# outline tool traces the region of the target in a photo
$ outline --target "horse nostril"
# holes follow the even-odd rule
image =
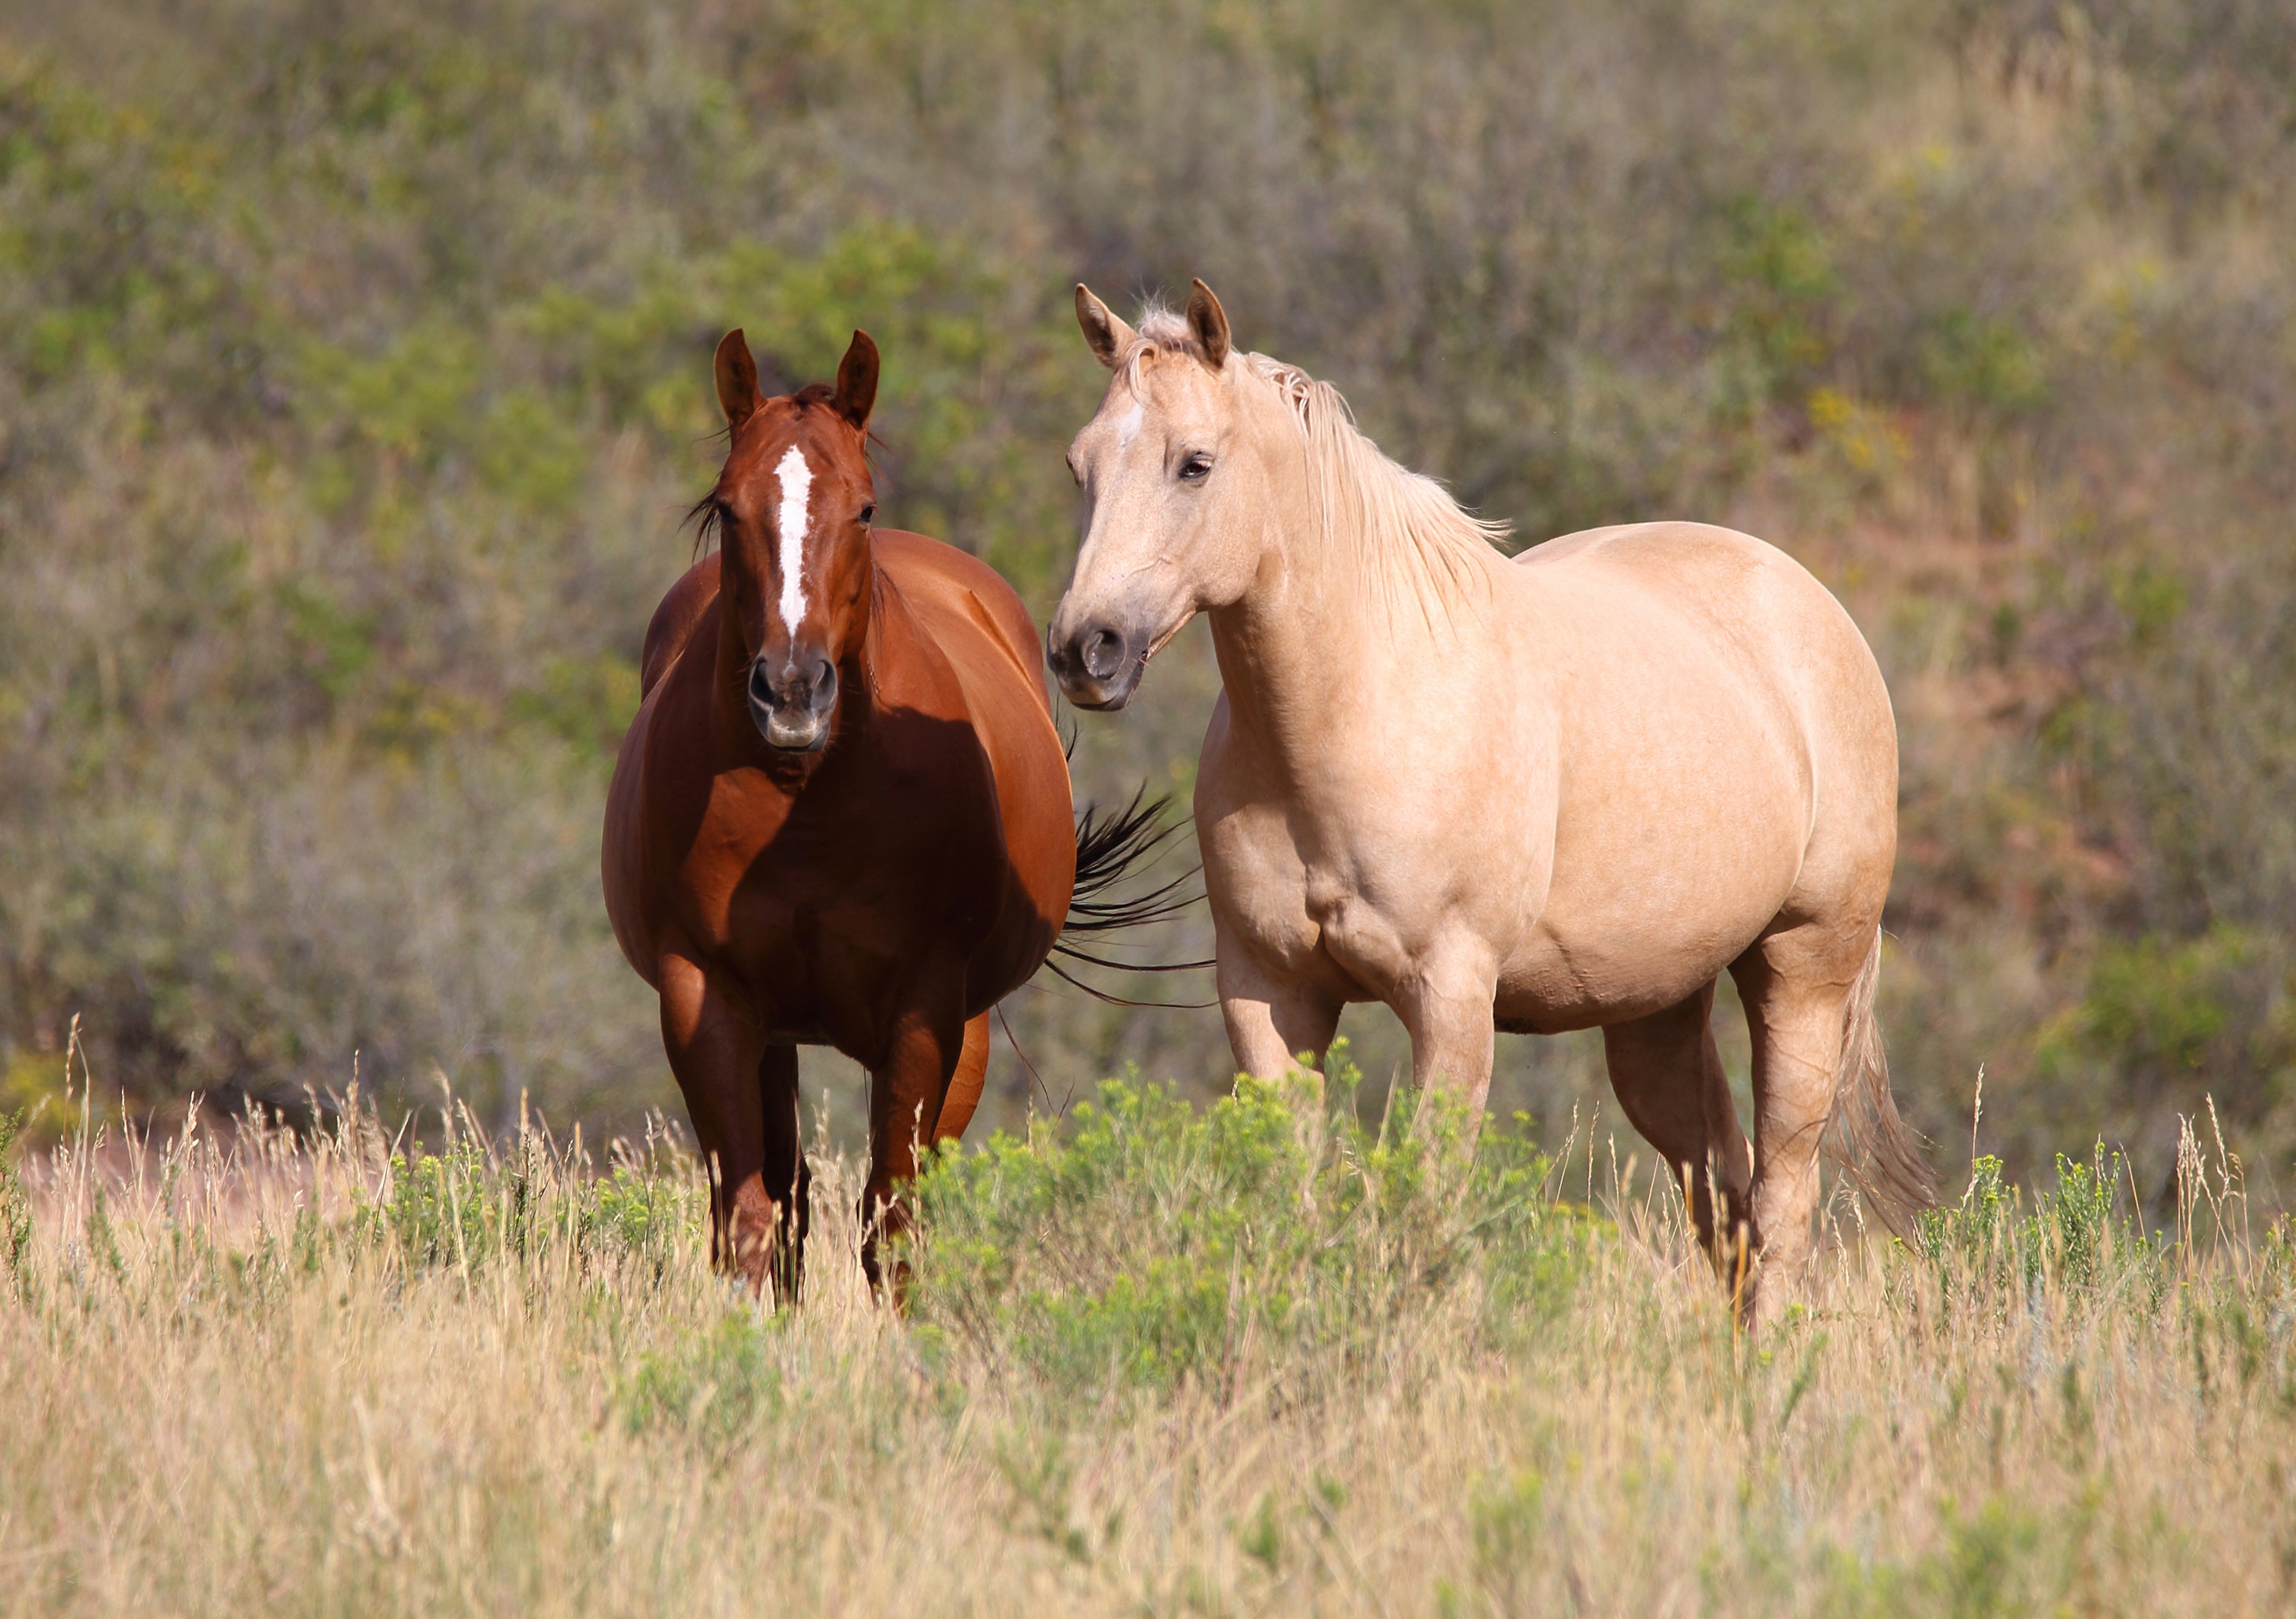
[[[761,657],[753,660],[750,668],[748,682],[749,693],[752,701],[770,707],[774,705],[775,698],[765,659]]]
[[[1119,634],[1102,626],[1091,632],[1083,642],[1082,662],[1086,673],[1095,680],[1104,681],[1113,677],[1121,667],[1124,660],[1124,640]]]
[[[816,660],[811,683],[813,706],[817,709],[824,709],[833,704],[838,688],[837,674],[834,666],[823,658]]]

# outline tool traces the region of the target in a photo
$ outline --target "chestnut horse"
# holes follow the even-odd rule
[[[988,1055],[989,1008],[1031,977],[1054,945],[1075,894],[1089,902],[1146,842],[1152,812],[1078,823],[1032,619],[1011,587],[988,566],[931,537],[877,527],[865,440],[880,370],[874,343],[856,331],[835,382],[766,399],[742,331],[718,345],[715,382],[732,440],[718,484],[695,511],[720,544],[677,581],[655,612],[644,643],[641,707],[621,746],[608,801],[602,863],[607,907],[623,954],[659,994],[664,1043],[712,1180],[712,1259],[761,1288],[768,1276],[793,1296],[808,1218],[808,1172],[799,1139],[797,1045],[833,1045],[870,1071],[870,1152],[863,1263],[876,1279],[875,1242],[922,1142],[960,1137],[980,1100]],[[1104,898],[1084,920],[1095,932],[1111,920]]]
[[[1873,1009],[1895,843],[1897,754],[1890,699],[1872,654],[1841,606],[1791,557],[1751,536],[1700,524],[1650,523],[1559,537],[1508,560],[1439,485],[1395,465],[1360,434],[1332,388],[1272,358],[1235,349],[1218,302],[1199,281],[1184,318],[1158,313],[1134,331],[1079,285],[1076,307],[1089,348],[1116,375],[1069,455],[1090,505],[1084,542],[1050,636],[1054,671],[1078,707],[1121,708],[1153,654],[1197,611],[1207,612],[1225,688],[1205,733],[1194,803],[1216,936],[1218,991],[1237,1064],[1263,1076],[1329,1044],[1344,1002],[1384,1001],[1409,1031],[1416,1082],[1447,1083],[1479,1116],[1492,1067],[1494,1033],[1603,1028],[1610,1076],[1628,1117],[1683,1177],[1709,1251],[1717,1251],[1717,1192],[1728,1207],[1721,1253],[1745,1308],[1768,1315],[1790,1293],[1809,1246],[1821,1136],[1839,1123],[1889,1204],[1920,1204],[1932,1194],[1915,1142],[1896,1114]],[[1709,1025],[1717,975],[1730,971],[1750,1016],[1756,1139],[1749,1150]]]

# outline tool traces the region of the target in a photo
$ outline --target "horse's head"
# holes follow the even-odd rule
[[[1046,645],[1049,660],[1065,695],[1079,707],[1116,710],[1129,701],[1148,661],[1197,611],[1217,609],[1241,599],[1260,564],[1284,444],[1262,431],[1265,414],[1246,409],[1246,393],[1268,387],[1232,348],[1226,317],[1208,286],[1196,281],[1184,317],[1152,312],[1136,333],[1080,283],[1076,290],[1077,315],[1091,351],[1115,373],[1096,414],[1072,441],[1068,458],[1089,509],[1072,582],[1054,617]]]
[[[723,338],[714,360],[717,394],[729,425],[732,445],[717,486],[703,505],[713,513],[721,539],[724,633],[735,636],[747,666],[747,699],[752,720],[769,746],[792,754],[816,751],[829,741],[839,691],[839,666],[859,650],[867,629],[873,568],[873,487],[864,441],[879,376],[879,352],[867,334],[856,331],[832,387],[818,383],[767,400],[742,330]]]

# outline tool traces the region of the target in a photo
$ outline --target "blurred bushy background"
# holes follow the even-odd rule
[[[1075,523],[1062,450],[1104,380],[1072,331],[1067,289],[1081,277],[1119,303],[1201,274],[1219,290],[1242,340],[1338,381],[1375,438],[1529,540],[1603,521],[1680,515],[1738,524],[1783,544],[1844,597],[1890,676],[1906,758],[1884,1010],[1902,1099],[1949,1167],[1966,1157],[1972,1083],[1985,1065],[1985,1143],[2025,1175],[2058,1146],[2117,1139],[2166,1177],[2176,1121],[2209,1095],[2259,1171],[2296,1153],[2296,12],[2276,0],[1082,0],[419,4],[414,0],[10,0],[0,20],[0,1108],[55,1091],[77,1013],[97,1082],[142,1108],[344,1088],[429,1101],[439,1069],[483,1112],[619,1124],[674,1100],[646,993],[617,957],[596,896],[595,830],[645,615],[692,553],[678,517],[715,471],[709,346],[738,323],[783,383],[827,375],[855,324],[882,342],[884,513],[987,556],[1046,614],[1064,582]],[[1228,1073],[1216,1012],[1126,1012],[1053,985],[1009,1006],[1033,1079],[999,1034],[990,1119],[1052,1105],[1128,1062],[1209,1095]],[[1128,715],[1079,719],[1081,794],[1186,787],[1216,681],[1200,630],[1174,647]],[[1497,1097],[1550,1132],[1601,1092],[1597,1040],[1502,1040]],[[1375,1081],[1403,1055],[1390,1018],[1358,1010],[1346,1026]],[[1202,1000],[1203,976],[1103,980],[1128,993]],[[1201,953],[1201,920],[1148,949]]]

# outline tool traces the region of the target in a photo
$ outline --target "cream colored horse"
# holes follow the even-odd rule
[[[1889,697],[1871,652],[1841,605],[1792,558],[1745,534],[1689,523],[1652,523],[1571,534],[1506,560],[1489,543],[1503,531],[1466,515],[1435,482],[1397,467],[1357,430],[1336,390],[1268,357],[1234,350],[1221,306],[1199,281],[1184,318],[1152,311],[1136,333],[1079,285],[1077,312],[1089,346],[1116,377],[1069,457],[1091,508],[1074,576],[1048,637],[1055,674],[1078,707],[1121,708],[1152,657],[1194,613],[1208,612],[1225,687],[1203,742],[1194,805],[1217,940],[1218,992],[1237,1062],[1264,1077],[1328,1046],[1344,1003],[1375,999],[1393,1008],[1411,1035],[1415,1082],[1450,1085],[1480,1116],[1497,1030],[1548,1033],[1600,1026],[1613,1086],[1630,1121],[1689,1182],[1698,1228],[1748,1306],[1787,1296],[1809,1251],[1822,1136],[1838,1120],[1887,1204],[1928,1202],[1929,1176],[1892,1101],[1874,1013],[1881,915],[1895,856],[1896,739]],[[1750,1013],[1756,1132],[1749,1150],[1709,1026],[1716,979],[1728,969]],[[1757,1291],[1747,1258],[1789,1285]],[[1728,1220],[1717,1241],[1714,1187]]]

